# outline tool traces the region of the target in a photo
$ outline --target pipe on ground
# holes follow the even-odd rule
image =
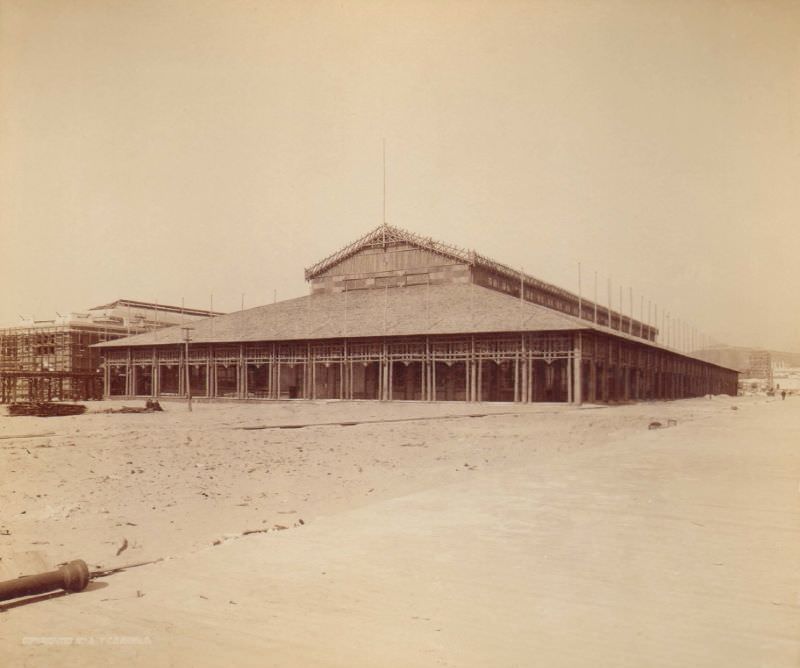
[[[24,576],[11,580],[0,582],[0,601],[50,592],[60,590],[71,592],[79,592],[86,588],[90,580],[90,574],[86,563],[82,560],[74,560],[62,566],[57,570],[33,575]]]

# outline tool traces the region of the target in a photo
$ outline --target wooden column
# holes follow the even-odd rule
[[[350,400],[354,399],[353,382],[354,375],[353,370],[353,361],[348,359],[347,365],[348,381],[347,385],[348,391],[347,389],[348,394],[347,395]]]
[[[478,401],[478,364],[477,360],[473,359],[471,365],[472,372],[471,370],[472,383],[470,387],[472,396],[470,401]]]
[[[313,368],[312,364],[311,347],[310,341],[307,344],[303,388],[303,398],[312,399],[312,372]]]
[[[472,376],[471,371],[471,356],[467,356],[464,362],[465,366],[465,401],[471,401],[471,380]]]
[[[583,400],[582,393],[582,358],[581,337],[580,333],[577,333],[573,359],[571,361],[574,367],[574,379],[573,402],[578,405],[581,405]]]
[[[152,354],[152,372],[151,385],[152,383],[151,394],[154,399],[160,396],[160,369],[158,353],[157,349],[154,346]]]
[[[420,396],[423,401],[427,400],[426,389],[426,378],[427,368],[426,359],[427,355],[423,354],[423,357],[420,363]]]
[[[473,402],[477,401],[476,379],[477,371],[475,361],[475,338],[473,334],[470,338],[469,371],[468,378],[469,376],[468,393],[468,401]]]
[[[623,376],[623,398],[626,402],[630,400],[630,380],[631,370],[630,366],[622,366]]]
[[[184,355],[185,345],[179,346],[178,375],[178,383],[177,392],[178,396],[186,396],[186,366],[188,363],[188,358]]]
[[[214,346],[209,344],[207,355],[207,363],[208,367],[207,376],[207,395],[210,399],[217,396],[216,388],[216,364],[214,356]]]
[[[573,359],[569,357],[565,359],[566,365],[566,374],[567,396],[567,403],[573,403],[573,375],[572,371],[573,363]]]
[[[430,346],[430,341],[428,336],[426,336],[426,344],[424,368],[425,386],[425,400],[429,401],[433,401],[432,382],[432,378]]]
[[[343,341],[343,352],[341,361],[339,365],[340,384],[339,395],[340,399],[346,399],[347,397],[347,349],[347,342],[345,338]]]
[[[244,344],[240,342],[240,344],[237,379],[237,396],[241,399],[245,399],[247,396],[247,372],[244,351]]]
[[[520,338],[520,379],[521,383],[520,392],[520,401],[524,403],[528,403],[528,361],[526,351],[526,343],[524,334],[522,334]]]
[[[536,380],[535,369],[535,362],[529,351],[529,358],[527,363],[528,373],[528,384],[529,402],[533,403],[535,400]]]
[[[276,345],[273,341],[271,348],[270,382],[270,393],[269,395],[271,399],[275,399],[279,398],[279,364],[276,351]]]
[[[132,370],[132,352],[130,348],[128,348],[127,364],[126,373],[126,386],[125,393],[127,397],[131,397],[133,395],[132,386],[133,375]]]
[[[435,401],[437,397],[436,396],[437,389],[436,384],[436,359],[434,354],[431,360],[431,376],[432,382],[431,393],[432,401]]]
[[[611,399],[610,394],[610,379],[611,369],[610,360],[605,360],[602,366],[602,376],[601,381],[602,399],[604,403],[609,403]]]
[[[379,399],[382,401],[386,400],[387,396],[386,387],[386,379],[387,373],[385,361],[386,359],[386,345],[383,341],[380,355],[379,370]]]
[[[478,357],[476,364],[477,364],[477,379],[476,383],[477,387],[477,401],[480,402],[482,401],[482,365],[483,359]]]

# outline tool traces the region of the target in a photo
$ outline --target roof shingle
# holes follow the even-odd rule
[[[520,331],[552,331],[590,328],[591,324],[568,315],[470,283],[465,284],[425,285],[398,288],[358,290],[339,293],[310,295],[212,318],[192,321],[192,343],[319,339],[473,333]],[[184,336],[179,325],[97,345],[101,347],[117,347],[173,344],[182,342]]]

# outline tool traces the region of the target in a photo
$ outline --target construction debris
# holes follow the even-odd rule
[[[667,419],[666,424],[658,421],[653,421],[649,423],[648,428],[650,430],[659,429],[669,427],[677,426],[677,420],[673,419]]]
[[[94,579],[102,577],[106,577],[113,574],[125,571],[125,570],[142,566],[158,563],[164,560],[164,558],[157,558],[157,559],[133,563],[108,569],[92,571],[89,578]]]
[[[80,415],[86,412],[86,405],[49,402],[33,402],[31,403],[18,403],[9,405],[8,410],[9,416],[31,416],[42,417],[63,416]]]
[[[116,409],[108,409],[102,412],[107,413],[112,413],[137,414],[142,413],[163,412],[163,409],[157,400],[147,400],[144,407],[132,407],[126,406]]]
[[[25,438],[35,438],[52,436],[56,435],[56,432],[46,432],[42,433],[24,434],[14,435],[10,435],[0,436],[0,440],[22,439]]]
[[[243,430],[294,429],[298,429],[310,427],[329,426],[353,426],[365,424],[377,424],[442,420],[448,420],[470,418],[483,418],[489,415],[485,413],[480,413],[476,414],[452,414],[409,418],[371,419],[341,422],[337,421],[333,422],[322,422],[295,424],[283,424],[234,427],[234,429]],[[503,412],[491,413],[491,416],[520,415],[519,411],[507,411]]]

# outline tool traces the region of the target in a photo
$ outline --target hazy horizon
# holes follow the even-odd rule
[[[307,294],[303,269],[383,223],[382,138],[387,146],[387,221],[393,225],[476,251],[577,293],[577,263],[582,263],[582,295],[593,300],[596,270],[599,303],[607,304],[607,279],[612,278],[612,307],[619,310],[619,286],[624,288],[623,312],[629,313],[629,286],[634,290],[634,318],[649,302],[727,344],[800,352],[800,296],[797,285],[800,154],[800,4],[789,2],[243,2],[73,2],[0,0],[0,325],[13,325],[20,315],[46,318],[124,298],[201,308],[229,311],[249,307]]]

